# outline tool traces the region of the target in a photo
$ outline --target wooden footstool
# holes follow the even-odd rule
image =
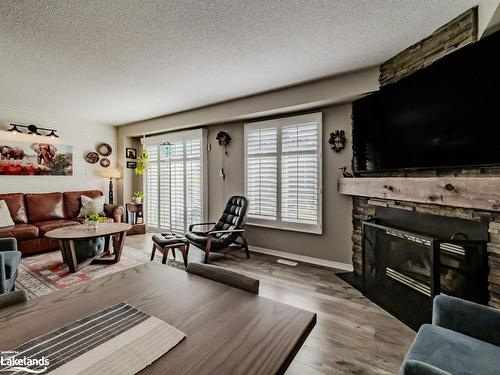
[[[166,264],[167,257],[170,250],[172,248],[172,253],[175,260],[175,249],[177,249],[181,252],[183,257],[184,265],[187,266],[188,262],[189,243],[186,238],[182,235],[174,233],[163,233],[160,235],[153,235],[152,239],[153,243],[151,258],[151,261],[153,261],[155,254],[156,248],[163,254],[162,263]]]

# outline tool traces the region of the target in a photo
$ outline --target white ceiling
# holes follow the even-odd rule
[[[94,1],[84,0],[34,1],[2,0],[0,4],[0,107],[27,112],[116,125],[172,113],[378,64],[426,36],[437,28],[477,3],[473,0],[271,0],[266,1],[224,0],[191,1],[187,0],[116,0]]]

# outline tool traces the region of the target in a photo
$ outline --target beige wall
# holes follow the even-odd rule
[[[345,165],[350,166],[352,157],[352,149],[349,143],[343,152],[337,154],[332,151],[328,143],[329,135],[332,131],[339,129],[345,130],[350,143],[351,125],[351,105],[341,105],[320,110],[323,115],[323,235],[318,235],[258,227],[248,226],[248,236],[251,245],[264,248],[350,264],[352,255],[351,244],[352,225],[351,221],[352,201],[349,197],[337,194],[337,180],[340,173],[339,168]],[[209,219],[212,221],[217,219],[225,203],[230,196],[236,194],[244,194],[244,167],[243,122],[210,126],[208,135],[212,148],[208,155],[209,183]],[[230,134],[232,140],[228,148],[228,156],[225,157],[215,138],[219,130],[223,130]],[[220,177],[219,172],[223,165],[226,175],[225,181]]]
[[[478,8],[478,37],[481,38],[486,36],[500,29],[500,0],[480,0]]]
[[[111,162],[110,168],[116,168],[117,148],[116,136],[117,132],[115,127],[106,125],[68,120],[29,113],[13,111],[0,107],[0,142],[21,141],[33,142],[33,137],[26,135],[15,135],[4,131],[10,128],[9,123],[34,124],[41,127],[56,128],[60,137],[56,142],[73,145],[73,176],[0,176],[0,193],[13,192],[42,192],[96,189],[102,190],[107,195],[109,180],[98,176],[97,172],[103,168],[96,164],[88,164],[83,157],[90,151],[95,151],[96,146],[102,142],[109,143],[113,149],[113,153],[109,158]]]

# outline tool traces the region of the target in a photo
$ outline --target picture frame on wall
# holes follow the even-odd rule
[[[133,148],[126,148],[126,158],[131,159],[137,159],[137,149]]]
[[[7,141],[2,145],[0,145],[0,176],[8,175],[15,176],[73,176],[73,146],[65,144],[56,144],[46,143],[43,141],[34,143],[21,141]]]
[[[135,169],[137,165],[137,163],[132,161],[127,161],[126,165],[127,167],[127,168],[131,169]]]

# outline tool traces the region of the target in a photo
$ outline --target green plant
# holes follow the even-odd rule
[[[138,157],[137,161],[137,165],[135,169],[135,174],[139,176],[142,175],[148,170],[149,166],[149,155],[146,153],[148,152],[144,152]]]
[[[134,192],[134,194],[132,196],[133,199],[143,199],[144,197],[144,193],[141,191],[137,191],[139,192]]]
[[[102,216],[101,216],[97,213],[90,213],[87,217],[88,220],[97,222],[101,223],[106,221],[106,218]]]

